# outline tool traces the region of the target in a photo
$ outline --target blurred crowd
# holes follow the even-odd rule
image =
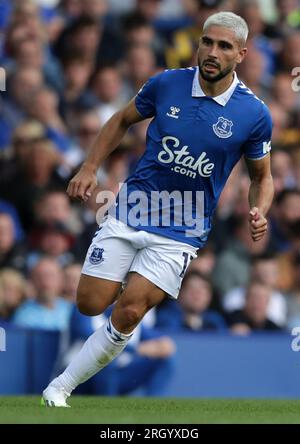
[[[249,54],[238,70],[238,77],[269,105],[274,121],[272,158],[272,169],[275,186],[275,197],[269,216],[269,232],[262,241],[253,244],[248,227],[248,195],[249,179],[243,159],[235,168],[221,197],[208,244],[191,263],[183,283],[178,303],[168,299],[145,320],[145,328],[179,332],[226,331],[244,335],[254,331],[286,331],[300,324],[300,77],[300,17],[300,6],[297,0],[115,0],[1,0],[0,6],[0,82],[0,321],[21,327],[65,331],[74,317],[74,303],[82,262],[91,239],[97,227],[96,214],[98,206],[94,195],[87,204],[70,201],[65,191],[68,181],[78,169],[96,135],[106,121],[135,95],[148,78],[161,70],[196,65],[195,55],[203,24],[208,16],[220,10],[233,11],[243,16],[249,24]],[[145,137],[148,120],[132,127],[121,144],[98,170],[99,189],[117,192],[120,185],[133,170],[145,147]],[[163,343],[163,356],[171,356],[174,351],[170,343]]]

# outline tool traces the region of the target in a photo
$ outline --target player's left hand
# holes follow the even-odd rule
[[[249,213],[249,221],[251,234],[253,241],[257,241],[261,240],[267,231],[267,220],[257,207],[252,207]]]

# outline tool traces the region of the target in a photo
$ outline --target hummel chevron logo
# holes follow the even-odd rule
[[[167,116],[173,118],[177,119],[180,117],[177,115],[180,111],[180,108],[173,106],[170,107],[170,112],[166,113]]]
[[[112,331],[112,327],[110,321],[108,321],[107,330],[108,331],[110,335],[113,340],[113,341],[117,342],[121,342],[125,340],[124,339],[120,337],[120,336],[113,332]]]

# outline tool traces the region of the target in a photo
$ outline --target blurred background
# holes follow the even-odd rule
[[[270,107],[274,122],[272,160],[275,196],[269,216],[269,232],[262,241],[253,244],[248,229],[248,177],[243,159],[235,168],[222,194],[208,244],[191,263],[183,283],[178,303],[168,300],[148,314],[128,347],[114,363],[79,389],[80,393],[112,395],[137,394],[152,396],[246,397],[300,397],[300,354],[291,349],[293,328],[300,327],[300,8],[298,0],[0,0],[0,248],[0,325],[6,331],[6,351],[0,352],[0,394],[39,393],[53,376],[65,366],[84,341],[110,312],[92,319],[81,315],[74,304],[81,266],[91,239],[97,227],[95,198],[85,205],[70,201],[65,191],[69,180],[79,168],[96,134],[110,117],[133,97],[148,78],[161,70],[195,65],[197,48],[203,23],[209,15],[220,10],[234,11],[244,17],[249,25],[248,56],[238,70],[238,77]],[[117,193],[119,184],[132,172],[145,147],[145,136],[149,120],[131,127],[121,144],[98,171],[99,188]]]

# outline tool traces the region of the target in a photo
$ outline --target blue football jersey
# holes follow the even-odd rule
[[[126,181],[118,195],[115,216],[132,227],[150,232],[198,247],[202,247],[206,241],[211,227],[211,222],[218,200],[231,171],[242,155],[250,159],[259,159],[267,155],[271,149],[272,120],[267,106],[259,99],[234,75],[233,83],[228,90],[218,97],[207,97],[200,87],[198,66],[185,69],[168,70],[149,79],[136,96],[135,102],[138,112],[145,118],[153,118],[147,130],[146,149],[138,163],[135,171]]]

